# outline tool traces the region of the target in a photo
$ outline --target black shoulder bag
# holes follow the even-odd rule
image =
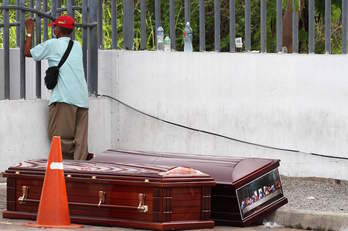
[[[45,79],[44,77],[46,87],[50,90],[54,89],[58,81],[59,71],[60,68],[64,63],[68,57],[72,48],[74,42],[72,41],[74,40],[70,40],[69,43],[69,44],[65,52],[58,65],[59,66],[54,66],[50,67],[46,70],[46,74]]]

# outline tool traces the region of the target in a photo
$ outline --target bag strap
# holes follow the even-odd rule
[[[68,57],[72,48],[72,47],[74,43],[72,39],[70,39],[68,46],[65,52],[58,65],[58,68],[60,68],[64,63]]]

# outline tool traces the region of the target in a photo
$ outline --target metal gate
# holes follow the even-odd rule
[[[196,31],[196,50],[206,51],[206,31],[208,15],[214,22],[213,27],[214,31],[213,36],[213,51],[220,51],[221,47],[222,3],[224,3],[224,10],[229,12],[223,16],[229,25],[228,32],[228,40],[229,52],[244,51],[248,52],[252,50],[251,42],[253,28],[251,10],[252,5],[250,0],[224,0],[168,0],[82,0],[2,0],[0,11],[3,16],[3,22],[0,22],[0,29],[3,29],[4,61],[4,79],[5,98],[10,99],[10,65],[9,32],[10,27],[16,27],[17,39],[16,43],[20,50],[20,98],[25,98],[25,60],[24,53],[25,31],[25,14],[30,13],[36,22],[34,45],[41,42],[41,33],[44,41],[48,39],[48,20],[54,19],[59,15],[63,13],[73,16],[80,11],[82,16],[81,22],[75,25],[82,30],[83,61],[90,94],[97,94],[98,84],[98,49],[103,49],[103,7],[111,7],[111,23],[112,32],[112,49],[117,49],[118,36],[116,22],[118,13],[123,13],[122,20],[123,49],[134,49],[135,8],[137,9],[140,25],[138,39],[140,38],[140,45],[138,49],[142,50],[146,49],[148,33],[156,34],[156,28],[161,25],[166,28],[171,39],[171,48],[175,50],[177,43],[177,26],[178,20],[175,16],[182,8],[184,12],[184,22],[193,22],[189,16],[194,12],[199,12]],[[274,23],[275,30],[274,37],[276,46],[274,52],[278,53],[283,50],[283,24],[282,20],[284,4],[291,4],[295,10],[295,3],[300,0],[261,0],[257,3],[260,9],[259,32],[260,50],[261,54],[267,52],[267,11],[272,10],[276,12],[276,19]],[[315,0],[302,0],[308,3],[307,21],[308,53],[315,53],[315,4],[317,4]],[[347,55],[348,27],[348,0],[335,1],[341,8],[341,19],[342,53]],[[235,44],[237,23],[236,6],[240,6],[242,2],[244,6],[244,50],[236,48]],[[322,0],[321,3],[325,3],[324,15],[325,23],[325,54],[331,53],[331,0]],[[292,10],[292,22],[290,22],[293,48],[292,53],[299,53],[299,44],[298,11]],[[41,62],[36,62],[36,97],[41,98]],[[147,28],[146,21],[149,13],[154,16],[154,27]],[[10,23],[9,16],[10,11],[16,11],[16,22]],[[209,2],[212,11],[207,14],[206,9]],[[122,6],[117,13],[117,6]],[[269,7],[273,3],[275,9]],[[164,11],[163,6],[169,8]],[[150,7],[153,12],[148,12]],[[10,2],[16,2],[12,6]],[[168,15],[162,15],[166,11]],[[193,3],[196,8],[192,8]],[[175,7],[180,6],[180,10]]]
[[[4,0],[0,7],[3,11],[3,36],[4,58],[4,75],[5,99],[10,99],[10,44],[9,31],[10,27],[16,27],[16,32],[17,36],[16,43],[20,50],[20,98],[25,98],[26,94],[25,67],[24,45],[25,41],[25,16],[28,11],[30,15],[35,21],[35,29],[33,45],[41,43],[41,37],[42,33],[41,28],[43,28],[43,40],[48,40],[48,21],[57,18],[60,14],[65,13],[74,17],[75,12],[78,11],[82,13],[82,23],[75,23],[76,27],[82,28],[82,37],[83,59],[84,68],[90,94],[97,94],[98,64],[98,45],[97,29],[97,10],[102,1],[90,0],[82,0],[82,5],[78,6],[74,4],[74,0],[67,0],[65,7],[63,8],[60,0],[50,0],[50,10],[48,0],[36,0],[34,6],[34,1],[30,0],[29,7],[25,5],[26,0],[17,0],[15,5],[11,5],[9,0]],[[41,61],[36,62],[36,97],[41,99]],[[10,24],[9,15],[10,10],[16,10],[16,22]],[[75,34],[72,34],[73,39]]]

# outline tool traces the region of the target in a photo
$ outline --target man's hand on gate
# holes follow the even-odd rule
[[[26,18],[25,25],[26,25],[27,33],[32,34],[34,29],[34,20],[32,18],[28,18],[27,20]]]
[[[34,30],[34,20],[31,18],[27,18],[29,19],[26,19],[25,23],[27,31],[27,35],[25,41],[24,51],[24,55],[27,57],[32,57],[30,51],[30,50],[32,47],[32,34]]]

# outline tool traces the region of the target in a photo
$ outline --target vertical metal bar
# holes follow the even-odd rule
[[[33,9],[34,9],[34,0],[30,0],[30,8]],[[30,18],[34,18],[34,14],[31,12],[29,13],[30,17]],[[35,44],[34,38],[32,38],[32,46],[36,45]]]
[[[19,47],[20,45],[20,27],[18,26],[16,26],[16,46]],[[19,23],[20,21],[20,11],[18,8],[16,11],[16,22]],[[17,7],[20,6],[20,0],[16,0],[16,5]]]
[[[140,49],[143,50],[146,48],[146,4],[145,0],[141,0],[140,2],[141,14],[141,40]]]
[[[199,30],[200,38],[199,36],[200,46],[200,51],[204,51],[206,50],[205,43],[205,7],[204,0],[200,0],[199,17]]]
[[[112,41],[112,49],[117,49],[117,43],[118,39],[117,34],[117,9],[116,0],[112,0],[111,4],[112,10]],[[141,0],[143,1],[145,0]]]
[[[133,50],[134,48],[134,0],[127,0],[130,2],[130,6],[129,10],[130,8],[129,17],[130,17],[129,24],[129,33],[130,31],[129,37],[129,41],[130,49]]]
[[[58,17],[57,6],[58,8],[57,1],[57,0],[51,0],[51,13],[54,18],[57,18]],[[51,29],[52,37],[55,37],[54,32],[54,28],[52,25]]]
[[[123,2],[124,10],[123,25],[124,47],[125,49],[129,49],[129,43],[128,45],[129,37],[129,2],[128,0],[124,0]]]
[[[98,86],[98,45],[96,41],[98,41],[98,31],[96,26],[91,26],[93,27],[89,27],[88,32],[88,76],[88,85],[90,94],[94,94],[93,95],[97,94]],[[91,23],[97,22],[98,18],[98,1],[93,0],[89,0],[89,9],[88,22]]]
[[[308,11],[309,18],[308,23],[309,33],[308,37],[309,35],[308,41],[309,39],[308,45],[308,49],[309,53],[314,53],[315,51],[315,46],[314,29],[314,15],[315,1],[313,0],[309,0],[309,6]]]
[[[293,53],[298,53],[298,9],[295,4],[295,1],[299,1],[297,0],[292,0],[292,39]]]
[[[327,54],[331,53],[331,40],[330,42],[331,36],[331,0],[325,0],[325,53]]]
[[[30,0],[29,4],[31,4],[28,6],[31,6],[29,7],[33,9],[34,7],[34,0]],[[33,18],[33,14],[31,11],[29,14],[31,18]]]
[[[69,15],[74,18],[74,9],[73,11],[74,0],[67,0],[67,5],[66,3],[67,7],[67,11],[68,15]],[[71,36],[72,36],[72,39],[75,39],[75,32],[74,30]]]
[[[134,0],[124,0],[124,25],[123,29],[124,37],[124,48],[132,50],[133,48],[134,28]]]
[[[4,9],[3,12],[3,18],[4,24],[3,33],[3,37],[4,57],[4,68],[5,86],[5,99],[10,99],[10,66],[9,59],[10,61],[9,44],[9,11],[8,9]],[[3,6],[5,6],[9,5],[9,0],[3,0]]]
[[[342,0],[342,33],[342,52],[343,54],[347,54],[347,17],[348,19],[347,15],[348,13],[347,0]]]
[[[235,52],[235,0],[230,0],[229,3],[230,4],[229,9],[230,20],[229,23],[230,39],[229,44],[230,42],[230,52]]]
[[[61,15],[62,13],[61,7],[62,3],[62,0],[57,0],[57,11],[58,15]]]
[[[48,40],[48,21],[46,17],[44,17],[43,20],[43,39],[44,41]],[[47,0],[44,0],[43,6],[44,12],[47,12],[48,11],[48,7]]]
[[[73,11],[72,7],[73,3],[72,5],[72,0],[67,0],[67,5],[66,3],[67,7],[67,11],[68,15],[73,16]]]
[[[276,41],[276,52],[280,52],[282,47],[282,0],[277,0],[276,5]]]
[[[190,22],[190,0],[185,0],[184,10],[185,18],[185,25],[186,23],[186,22]]]
[[[214,23],[215,31],[214,35],[215,47],[215,51],[220,51],[220,0],[214,0]]]
[[[36,64],[36,94],[37,98],[41,98],[41,61],[37,61]],[[38,15],[35,16],[36,30],[36,45],[40,44],[41,42],[41,17]],[[36,10],[41,11],[41,0],[36,0]]]
[[[73,9],[72,12],[71,16],[75,19],[75,12]],[[75,31],[77,30],[74,30],[72,34],[72,39],[75,39]],[[71,0],[72,7],[73,6],[75,6],[75,0]]]
[[[175,24],[175,2],[174,0],[170,0],[170,32],[171,44],[171,48],[175,50],[176,48],[176,41]]]
[[[155,24],[156,36],[157,34],[157,30],[160,25],[161,27],[161,1],[159,0],[155,0]]]
[[[261,8],[260,6],[261,13],[260,11],[261,17],[261,52],[264,53],[266,52],[267,46],[267,38],[266,29],[266,25],[267,9],[266,0],[261,0]]]
[[[83,58],[83,62],[84,68],[85,78],[87,81],[87,74],[88,70],[87,63],[87,58],[88,32],[88,28],[84,27],[82,29],[82,40]],[[88,0],[82,0],[82,22],[83,24],[87,24],[88,22]]]
[[[51,13],[54,18],[58,17],[57,16],[57,0],[51,0]]]
[[[98,8],[97,14],[98,20],[97,18],[98,24],[97,30],[98,32],[98,43],[99,49],[103,49],[104,48],[103,43],[103,1],[97,1],[98,3],[97,10]]]
[[[26,96],[26,91],[25,72],[25,57],[24,53],[25,39],[25,12],[26,11],[22,10],[20,12],[20,17],[19,22],[20,20],[20,24],[19,28],[20,28],[19,34],[16,35],[20,37],[20,98],[25,98]],[[19,0],[19,6],[24,7],[25,4],[24,3],[25,0]]]
[[[245,47],[246,51],[250,51],[251,49],[251,37],[250,20],[251,16],[250,15],[250,0],[245,0],[245,41],[246,39],[245,44],[246,42]]]

